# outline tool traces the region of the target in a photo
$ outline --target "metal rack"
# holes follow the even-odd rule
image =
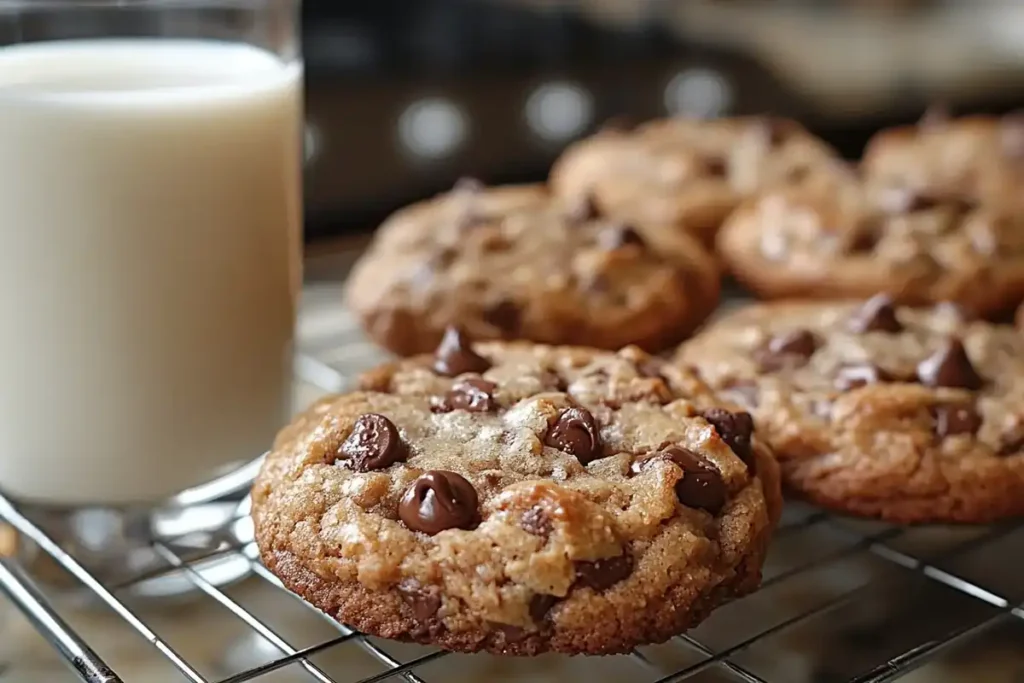
[[[764,585],[758,593],[720,608],[704,625],[663,645],[639,648],[630,655],[608,658],[541,657],[534,660],[503,659],[482,655],[452,655],[432,648],[375,640],[335,622],[288,592],[286,600],[309,621],[303,632],[326,634],[301,643],[270,616],[259,615],[231,592],[208,581],[196,567],[219,558],[242,558],[265,590],[285,596],[277,579],[258,562],[244,500],[220,533],[210,533],[207,546],[182,548],[173,537],[154,541],[152,549],[163,565],[115,586],[101,584],[8,501],[0,498],[0,517],[42,550],[138,635],[138,648],[151,648],[185,681],[231,683],[271,680],[281,670],[305,674],[304,680],[338,683],[496,681],[566,680],[587,676],[596,682],[673,683],[677,681],[769,683],[877,683],[904,678],[932,683],[949,680],[1015,682],[1024,680],[1024,582],[1019,571],[1024,561],[1024,523],[985,528],[903,527],[839,518],[800,504],[789,504],[766,567]],[[166,572],[183,574],[203,600],[218,604],[273,652],[265,661],[224,676],[211,676],[174,649],[122,595],[135,584]],[[83,680],[92,683],[125,681],[89,644],[90,635],[71,628],[54,601],[13,560],[0,560],[0,587]],[[345,317],[331,331],[331,341],[307,349],[298,366],[303,379],[331,392],[340,389],[350,374],[376,361],[378,353]],[[364,660],[359,668],[346,663],[349,656]]]

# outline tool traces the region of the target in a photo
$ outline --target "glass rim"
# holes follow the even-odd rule
[[[126,10],[152,8],[176,8],[213,9],[221,7],[234,7],[258,11],[272,5],[299,5],[302,0],[265,0],[255,5],[252,0],[0,0],[0,14],[18,11],[109,9],[113,10],[122,9]]]

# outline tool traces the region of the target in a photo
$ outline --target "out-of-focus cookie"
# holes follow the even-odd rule
[[[1024,514],[1024,336],[1012,326],[965,320],[954,305],[923,308],[898,307],[884,294],[862,303],[772,303],[750,306],[722,319],[678,350],[677,362],[695,369],[722,397],[747,407],[781,463],[784,485],[809,500],[837,510],[901,522],[987,522]]]
[[[854,176],[833,176],[834,182],[823,182],[769,192],[741,207],[727,222],[717,238],[719,258],[740,282],[762,298],[866,298],[878,292],[889,292],[900,303],[921,304],[952,300],[974,314],[987,315],[1013,309],[1024,297],[1024,214],[1005,204],[976,202],[962,197],[916,191],[902,186],[869,187]]]
[[[618,353],[502,342],[473,345],[464,340],[442,346],[435,355],[404,360],[372,371],[362,381],[363,391],[323,400],[280,435],[253,488],[253,513],[261,558],[285,585],[332,616],[368,634],[432,644],[451,650],[531,655],[547,651],[594,654],[625,652],[639,644],[663,641],[700,622],[721,602],[756,589],[769,538],[782,508],[777,465],[758,438],[749,415],[720,407],[700,379],[632,347]]]
[[[650,122],[632,130],[610,128],[570,146],[555,164],[549,178],[554,192],[573,201],[589,196],[603,211],[639,226],[670,226],[710,243],[721,224],[743,198],[769,187],[798,183],[819,169],[839,162],[833,149],[791,120],[764,118],[742,118],[707,120],[676,118]]]
[[[463,183],[452,192],[401,210],[380,227],[372,245],[351,273],[346,299],[372,339],[402,356],[431,351],[449,325],[458,325],[476,339],[522,339],[555,344],[574,344],[613,349],[633,343],[654,351],[684,339],[714,309],[720,294],[719,272],[711,254],[689,235],[632,225],[605,217],[591,201],[569,202],[551,196],[542,186],[490,188]]]
[[[862,166],[869,183],[874,186],[893,186],[904,187],[928,194],[958,197],[971,200],[1024,206],[1021,189],[1024,184],[1024,114],[1015,114],[1002,117],[972,116],[952,119],[942,109],[934,109],[916,125],[883,130],[873,137],[865,151]]]

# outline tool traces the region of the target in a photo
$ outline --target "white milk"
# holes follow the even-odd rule
[[[289,412],[293,323],[299,282],[301,66],[284,64],[268,53],[246,46],[188,41],[106,40],[34,44],[0,49],[0,477],[0,490],[15,497],[53,504],[150,502],[202,482],[265,450]]]

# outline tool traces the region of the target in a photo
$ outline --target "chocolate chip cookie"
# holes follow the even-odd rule
[[[791,120],[765,118],[743,118],[708,120],[677,118],[651,122],[632,130],[609,128],[570,147],[554,165],[550,179],[554,192],[575,201],[588,196],[599,208],[638,226],[669,226],[694,235],[709,244],[725,218],[733,211],[742,198],[766,188],[800,182],[818,168],[839,162],[833,150]]]
[[[321,401],[280,434],[253,489],[253,513],[261,558],[285,585],[332,616],[369,634],[436,645],[455,651],[532,655],[547,651],[595,654],[624,652],[641,643],[660,642],[702,621],[719,603],[757,588],[767,543],[781,509],[777,465],[756,434],[749,414],[715,404],[707,387],[692,374],[631,347],[617,353],[515,342],[469,343],[461,332],[452,328],[435,354],[409,359],[374,370],[362,379],[361,391]]]
[[[774,449],[782,467],[784,485],[815,503],[846,512],[901,522],[987,522],[1024,514],[1024,336],[1012,326],[967,320],[956,306],[945,304],[927,308],[899,307],[883,294],[862,303],[775,303],[750,306],[723,319],[680,348],[678,362],[694,368],[725,399],[741,404],[754,415],[760,433]]]
[[[998,203],[978,203],[968,198],[924,192],[900,186],[870,187],[855,176],[834,175],[828,180],[770,192],[743,206],[727,222],[717,238],[720,257],[738,280],[762,298],[866,298],[881,290],[890,293],[901,303],[920,305],[949,300],[976,314],[987,315],[1011,309],[1024,298],[1024,213]]]
[[[973,116],[954,119],[941,109],[933,109],[918,125],[888,129],[876,134],[869,143],[864,154],[863,168],[870,183],[885,186],[902,186],[926,193],[965,198],[975,201],[1022,205],[1020,188],[1024,185],[1024,114],[1015,114],[1003,117]]]
[[[604,216],[591,201],[569,202],[554,198],[541,185],[489,188],[463,182],[449,193],[398,212],[380,228],[372,245],[354,269],[348,284],[347,303],[360,319],[371,338],[402,356],[432,351],[448,325],[460,325],[476,339],[521,339],[554,344],[574,344],[614,349],[633,343],[654,351],[679,342],[708,316],[718,301],[720,284],[717,267],[707,250],[687,235],[634,226]]]

